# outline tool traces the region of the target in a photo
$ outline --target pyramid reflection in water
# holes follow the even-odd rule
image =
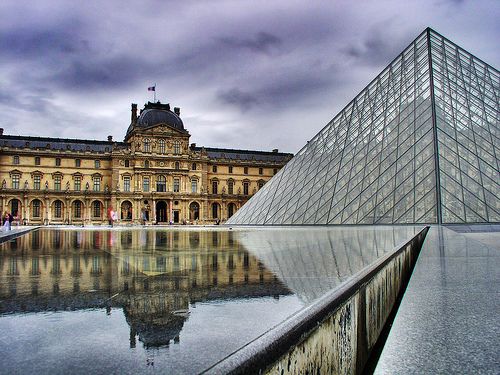
[[[318,224],[467,223],[500,222],[500,191],[499,186],[500,72],[464,50],[431,29],[426,29],[378,76],[324,128],[272,179],[240,210],[229,220],[227,224],[288,225]]]

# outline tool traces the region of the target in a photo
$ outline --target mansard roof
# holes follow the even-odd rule
[[[287,161],[293,157],[293,154],[288,153],[284,153],[263,151],[245,150],[231,149],[217,148],[197,147],[192,147],[192,150],[200,152],[205,151],[208,157],[214,159],[224,159],[246,161],[254,161],[277,162],[281,163]]]
[[[126,144],[121,142],[75,139],[67,139],[43,137],[24,136],[4,135],[0,135],[0,147],[22,148],[67,151],[83,151],[102,152],[102,153],[111,151],[113,145],[127,146]]]

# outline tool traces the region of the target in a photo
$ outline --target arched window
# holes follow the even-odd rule
[[[159,153],[161,154],[165,154],[166,150],[165,141],[164,139],[160,139],[159,142]]]
[[[218,182],[217,180],[213,180],[212,183],[212,194],[217,194],[218,192]]]
[[[149,153],[150,151],[150,141],[147,137],[146,139],[144,139],[143,147],[143,151]]]
[[[161,175],[157,177],[156,190],[158,192],[166,192],[166,177]]]
[[[220,205],[217,203],[212,203],[212,218],[215,219],[219,218],[219,211]]]
[[[173,146],[173,150],[174,154],[178,154],[182,153],[180,151],[180,141],[176,140],[175,142],[174,140]]]
[[[233,203],[229,203],[228,206],[228,213],[227,217],[230,218],[235,213],[236,209],[236,205]]]
[[[228,180],[227,187],[228,185],[228,194],[230,194],[230,195],[234,194],[234,181],[232,180]]]
[[[40,218],[41,216],[41,201],[37,199],[35,199],[32,203],[32,216],[35,218]]]
[[[63,205],[62,201],[58,200],[57,199],[54,203],[54,217],[59,219],[62,218],[62,211]]]
[[[198,180],[196,179],[192,179],[191,182],[191,192],[193,193],[197,193],[197,188]]]
[[[102,208],[101,202],[97,201],[93,201],[92,204],[92,214],[93,218],[101,218],[102,211],[101,207]]]
[[[82,217],[82,202],[78,200],[74,202],[73,203],[73,217],[77,219],[83,218]]]

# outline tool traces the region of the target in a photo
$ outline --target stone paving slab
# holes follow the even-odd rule
[[[461,233],[439,226],[433,226],[428,233],[418,260],[377,365],[375,374],[498,374],[499,366],[498,346],[500,334],[500,254],[497,247],[488,246],[487,242],[492,242],[499,239],[498,233],[485,233],[469,236],[469,232]]]
[[[4,230],[3,227],[0,231],[0,243],[10,240],[10,239],[15,238],[23,234],[38,228],[40,228],[36,226],[12,226],[11,230]]]

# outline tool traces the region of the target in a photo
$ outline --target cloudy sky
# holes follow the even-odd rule
[[[191,135],[191,142],[210,147],[270,150],[274,148],[295,153],[385,67],[401,51],[428,26],[432,28],[495,67],[500,67],[500,4],[499,0],[339,1],[248,0],[174,1],[161,0],[111,1],[1,0],[0,5],[0,109],[2,114],[0,124],[6,134],[106,140],[108,134],[121,141],[130,122],[130,103],[137,103],[140,109],[152,96],[146,88],[156,83],[157,100],[181,107],[181,116]]]

